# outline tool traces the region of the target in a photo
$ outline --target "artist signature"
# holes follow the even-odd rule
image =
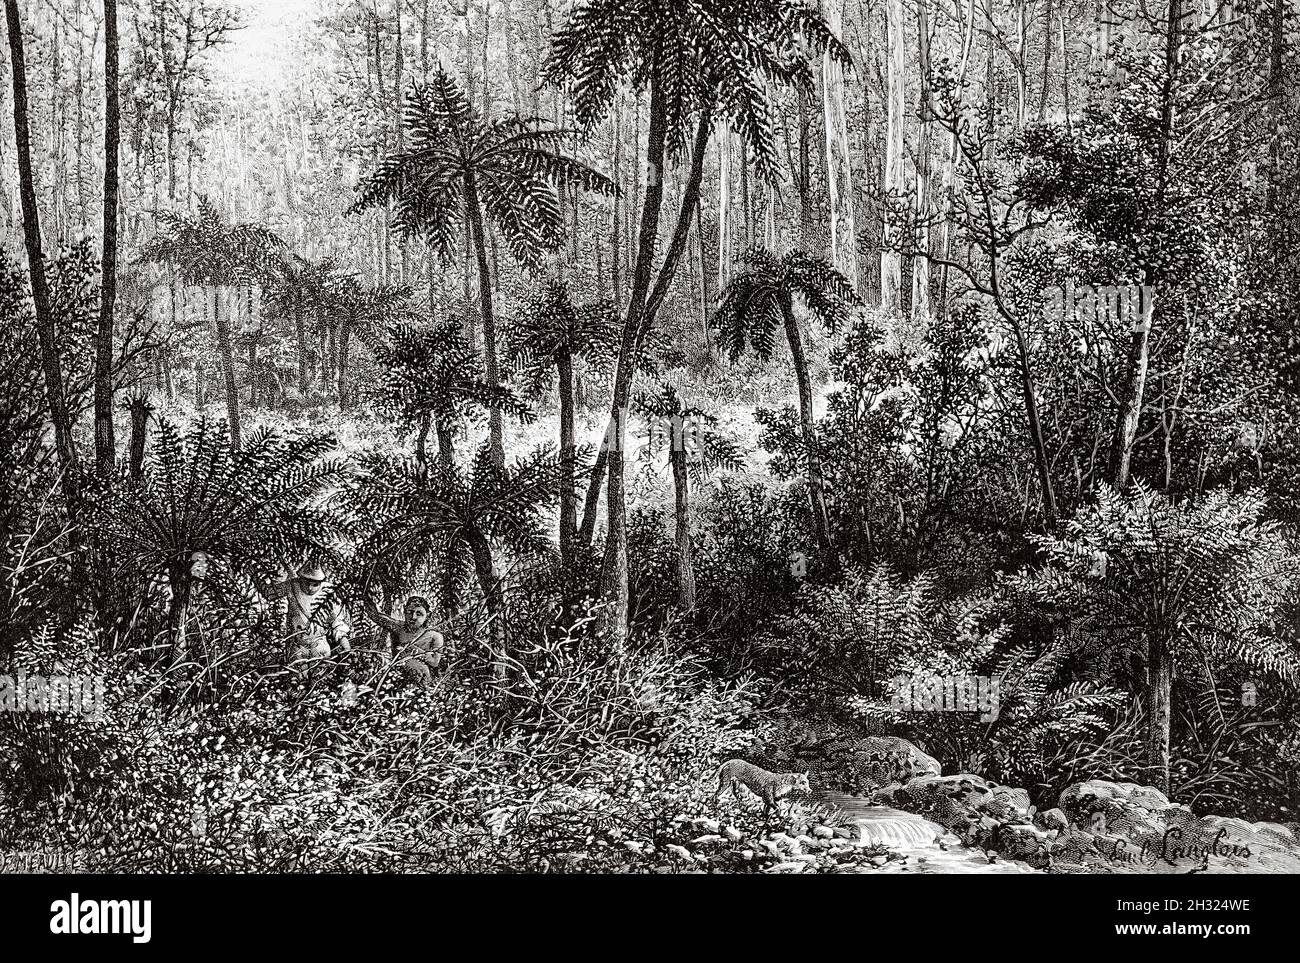
[[[1103,838],[1095,839],[1095,845],[1102,854],[1113,861],[1158,863],[1162,861],[1173,867],[1180,861],[1206,862],[1211,856],[1223,857],[1250,858],[1253,853],[1248,845],[1234,843],[1227,840],[1227,830],[1221,827],[1209,843],[1184,842],[1184,831],[1178,827],[1170,827],[1159,841],[1145,840],[1139,848],[1135,848],[1126,838],[1107,839]]]

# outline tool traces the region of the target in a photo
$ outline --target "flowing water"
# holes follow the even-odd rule
[[[880,869],[884,872],[897,872],[917,874],[952,874],[1033,873],[1038,871],[1024,863],[999,859],[991,862],[983,851],[955,844],[940,845],[939,839],[947,833],[942,827],[918,815],[884,806],[874,805],[860,797],[829,792],[820,800],[848,818],[848,823],[858,829],[860,842],[882,844],[906,856],[904,861],[892,860]]]

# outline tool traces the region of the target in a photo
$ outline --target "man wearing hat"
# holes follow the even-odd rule
[[[318,564],[309,563],[298,568],[295,575],[291,566],[285,566],[288,577],[268,587],[267,599],[287,598],[286,628],[290,666],[300,667],[307,660],[325,658],[351,651],[348,639],[350,628],[344,607],[337,599],[326,598],[322,592],[327,576]],[[331,650],[330,636],[335,644]]]

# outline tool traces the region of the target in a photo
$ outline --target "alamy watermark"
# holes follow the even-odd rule
[[[705,430],[702,420],[690,415],[673,415],[649,419],[644,440],[635,447],[643,448],[653,455],[663,452],[683,453],[687,462],[695,463],[703,460],[705,447]],[[626,420],[620,416],[622,431],[619,424],[612,419],[607,430],[605,442],[607,448],[616,451],[622,446],[626,447]]]
[[[1000,678],[967,674],[923,676],[899,675],[892,680],[891,709],[901,712],[966,712],[979,713],[980,722],[995,722],[1000,712]]]
[[[1154,290],[1152,286],[1131,284],[1098,286],[1077,286],[1068,281],[1064,288],[1056,287],[1045,291],[1045,311],[1048,319],[1059,324],[1074,322],[1116,324],[1136,334],[1150,330],[1152,309],[1154,304]]]
[[[11,674],[0,674],[0,711],[62,714],[75,715],[91,721],[102,721],[105,701],[105,679],[103,675],[57,674],[48,676],[19,670]]]

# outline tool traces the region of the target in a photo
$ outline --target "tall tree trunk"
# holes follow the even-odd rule
[[[798,154],[797,187],[800,200],[800,242],[803,252],[811,254],[816,248],[814,217],[811,195],[811,160],[810,153],[811,123],[808,95],[802,91],[795,91],[798,109]]]
[[[31,156],[27,82],[23,39],[17,0],[4,0],[11,61],[15,139],[19,176],[24,242],[27,255],[47,403],[54,429],[56,449],[62,473],[61,483],[69,513],[76,510],[78,487],[78,464],[70,414],[65,400],[62,366],[57,344],[55,323],[45,269]]]
[[[219,288],[214,287],[213,296],[214,319],[216,327],[220,359],[224,383],[230,439],[232,448],[237,451],[241,446],[240,409],[229,315],[221,310],[221,292]]]
[[[490,386],[499,387],[501,383],[497,353],[497,343],[492,299],[491,278],[489,271],[486,238],[486,227],[474,178],[470,175],[465,178],[465,198],[468,215],[467,221],[471,226],[477,258],[481,306],[481,317],[484,349],[485,379]],[[489,411],[489,442],[492,459],[498,468],[503,469],[505,464],[502,413],[500,403],[494,400]]]
[[[825,487],[815,427],[813,408],[813,395],[806,357],[800,331],[793,310],[793,305],[789,295],[781,298],[782,315],[798,389],[801,432],[807,467],[810,503],[819,550],[828,566],[834,566],[833,554],[825,496]]]
[[[104,0],[105,34],[105,105],[103,231],[101,289],[101,301],[95,343],[95,376],[94,405],[97,472],[106,476],[113,470],[116,459],[113,416],[113,388],[112,384],[114,317],[116,291],[118,200],[119,128],[118,43],[117,0]]]
[[[951,259],[952,250],[953,226],[949,199],[955,179],[959,148],[956,132],[951,132],[948,138],[941,178],[940,198],[945,207],[946,215],[941,223],[939,244],[940,258],[945,262]],[[968,0],[967,13],[963,27],[960,58],[957,71],[956,82],[959,88],[965,83],[973,40],[975,34],[976,0]],[[940,311],[946,315],[949,278],[949,269],[946,263],[941,267],[938,296]]]
[[[933,95],[930,84],[930,41],[928,15],[928,0],[918,0],[917,14],[918,28],[918,55],[921,89],[919,113],[919,130],[915,171],[916,212],[918,219],[918,248],[913,260],[911,308],[912,317],[919,322],[927,320],[932,313],[931,306],[929,271],[930,263],[930,190],[931,178],[930,161],[932,121],[934,113]]]
[[[476,529],[470,528],[468,535],[476,576],[483,592],[489,621],[489,649],[494,675],[498,680],[505,679],[507,672],[508,642],[504,588],[501,580],[498,576],[490,544],[484,535]]]
[[[1040,100],[1038,114],[1039,122],[1046,120],[1050,75],[1050,66],[1054,48],[1053,17],[1053,11],[1052,0],[1047,0],[1044,13],[1043,58],[1040,89]]]
[[[1147,674],[1147,761],[1152,774],[1150,778],[1156,788],[1165,793],[1169,793],[1172,668],[1172,658],[1169,644],[1160,632],[1152,632],[1148,641]]]
[[[826,146],[826,168],[830,214],[830,252],[833,266],[847,278],[855,291],[858,287],[857,241],[852,180],[852,168],[846,119],[843,68],[827,51],[822,58],[823,103]],[[823,0],[823,13],[832,32],[838,36],[843,30],[843,0]]]
[[[992,165],[995,156],[997,125],[996,121],[997,115],[996,62],[997,38],[993,0],[983,0],[983,27],[987,40],[984,86],[985,108],[984,126],[983,161],[986,165]]]
[[[350,340],[352,329],[351,324],[345,321],[340,324],[339,341],[338,392],[340,410],[345,409],[350,405],[351,395],[348,376],[349,372]]]
[[[588,547],[592,544],[599,507],[601,491],[605,482],[605,475],[608,464],[610,439],[608,433],[603,439],[593,466],[584,503],[581,525],[579,531],[579,540],[581,545]]]
[[[139,481],[143,474],[143,467],[147,438],[148,421],[152,412],[147,396],[140,394],[131,398],[128,405],[131,427],[129,458],[129,473],[132,480]]]
[[[903,195],[904,165],[903,138],[904,110],[904,47],[903,10],[901,0],[887,0],[886,12],[888,40],[886,54],[886,123],[884,173],[884,188],[888,195],[895,200]],[[897,312],[901,306],[901,256],[897,249],[899,241],[894,235],[898,232],[890,226],[886,218],[885,239],[880,256],[881,272],[881,309],[888,312]]]
[[[734,258],[732,249],[731,198],[731,133],[725,126],[718,135],[719,175],[718,259],[718,289],[721,293],[730,281]]]
[[[608,528],[601,580],[602,596],[611,604],[606,615],[616,643],[621,645],[628,633],[628,584],[624,468],[626,426],[631,388],[644,337],[654,321],[685,248],[692,214],[698,198],[712,119],[707,112],[699,119],[693,146],[689,172],[674,233],[657,277],[651,280],[662,205],[667,109],[658,79],[651,82],[649,131],[647,141],[647,183],[630,301],[620,344],[607,437],[609,441],[608,478],[606,497]]]
[[[613,183],[617,189],[612,198],[611,251],[611,283],[616,310],[622,307],[623,294],[621,272],[623,235],[621,198],[622,194],[622,142],[623,134],[621,122],[622,102],[621,98],[616,96],[614,100],[613,113],[613,154],[612,169]]]
[[[575,569],[575,545],[577,538],[577,498],[575,473],[574,396],[573,359],[567,348],[562,350],[557,358],[560,416],[560,483],[559,546],[566,602],[573,590]]]
[[[677,436],[670,445],[669,458],[674,481],[675,501],[675,538],[679,604],[684,614],[693,611],[696,604],[696,584],[693,566],[693,547],[689,516],[689,479],[685,448],[681,438]]]
[[[1144,402],[1145,384],[1149,363],[1149,338],[1158,300],[1156,285],[1160,279],[1154,267],[1148,266],[1144,273],[1144,285],[1140,293],[1140,306],[1132,327],[1127,363],[1118,395],[1120,402],[1112,444],[1111,467],[1115,487],[1122,490],[1128,486],[1133,452]],[[1178,55],[1181,43],[1182,0],[1170,0],[1165,52],[1165,73],[1162,87],[1158,150],[1156,165],[1156,231],[1163,229],[1165,201],[1168,183],[1178,81]]]
[[[298,350],[298,381],[300,393],[305,397],[308,389],[308,340],[304,312],[305,308],[300,298],[295,301],[294,319],[295,325],[295,333]]]

